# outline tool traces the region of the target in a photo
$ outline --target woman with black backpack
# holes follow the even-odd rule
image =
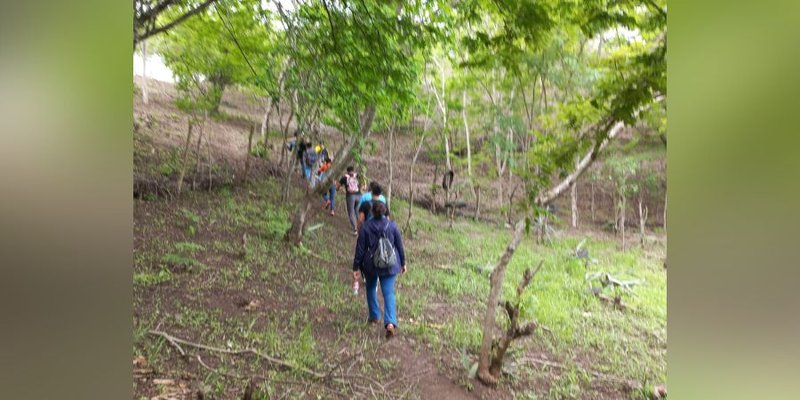
[[[353,265],[353,276],[356,281],[360,280],[362,273],[366,280],[366,298],[369,312],[368,323],[375,324],[380,320],[380,307],[377,300],[377,286],[380,282],[384,303],[383,321],[387,338],[392,338],[396,334],[397,322],[394,282],[397,275],[406,273],[407,268],[401,234],[395,223],[386,217],[387,209],[384,203],[377,201],[372,204],[373,218],[363,224],[357,240]]]

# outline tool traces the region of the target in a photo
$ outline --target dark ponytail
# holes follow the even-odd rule
[[[387,209],[386,205],[382,202],[377,200],[373,201],[372,210],[373,217],[377,219],[382,219],[387,213]]]

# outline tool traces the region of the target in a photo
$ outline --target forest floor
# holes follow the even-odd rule
[[[642,249],[636,241],[622,252],[618,238],[598,229],[557,229],[543,244],[537,244],[531,234],[524,239],[507,269],[503,298],[509,298],[526,268],[544,264],[522,298],[522,316],[538,322],[543,329],[512,344],[500,385],[488,389],[469,376],[481,341],[480,318],[486,306],[490,272],[512,235],[498,224],[457,217],[451,229],[445,217],[414,206],[411,230],[404,236],[409,272],[397,280],[399,336],[386,341],[379,326],[367,326],[364,293],[353,296],[351,268],[354,243],[340,193],[335,217],[322,212],[322,200],[301,248],[281,240],[301,192],[301,181],[297,178],[289,202],[280,202],[280,178],[271,162],[254,158],[249,184],[233,177],[243,162],[248,121],[226,108],[227,120],[210,120],[204,130],[209,168],[186,178],[201,180],[205,173],[214,174],[212,190],[185,190],[181,197],[145,191],[134,203],[134,399],[244,398],[252,382],[253,398],[574,399],[648,398],[656,385],[666,383],[666,239],[662,232],[649,235]],[[171,104],[175,97],[164,89],[149,106],[135,105],[135,118],[141,130],[134,134],[136,174],[147,179],[174,180],[186,117]],[[630,293],[620,293],[625,308],[621,310],[591,294],[586,276],[603,271],[620,280],[639,280]],[[397,196],[392,202],[392,215],[403,225],[410,205]],[[586,263],[573,254],[583,240],[592,262]],[[241,112],[245,100],[228,100]],[[237,350],[255,349],[260,355]],[[501,309],[497,321],[506,321]]]
[[[134,353],[136,398],[196,398],[198,391],[205,398],[241,398],[251,376],[263,398],[433,398],[445,399],[576,398],[641,398],[650,386],[666,381],[666,272],[661,265],[664,255],[663,243],[652,243],[647,250],[619,251],[617,242],[590,235],[557,235],[541,245],[526,237],[509,266],[503,293],[510,294],[525,268],[544,260],[543,267],[523,297],[523,314],[549,329],[512,344],[503,381],[493,390],[468,379],[468,369],[475,360],[481,337],[479,322],[488,289],[488,274],[511,235],[491,225],[460,220],[449,230],[445,219],[415,207],[412,232],[405,238],[409,272],[398,280],[399,336],[386,342],[379,327],[367,327],[363,289],[356,299],[350,287],[353,241],[344,209],[335,216],[318,213],[302,248],[292,247],[281,240],[292,206],[281,202],[278,180],[268,178],[245,186],[223,187],[213,192],[189,192],[179,200],[136,201],[134,216]],[[589,293],[585,274],[602,270],[615,276],[641,279],[633,295],[623,295],[626,310],[617,310]],[[324,373],[335,369],[351,379],[354,386],[315,378],[296,369],[285,369],[251,354],[234,355],[173,344],[150,331],[165,332],[174,337],[227,350],[253,348],[297,366]],[[595,261],[587,267],[571,253],[582,239]],[[392,210],[399,220],[406,215],[408,205],[398,201]]]

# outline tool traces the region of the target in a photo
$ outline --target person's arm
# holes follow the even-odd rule
[[[355,280],[360,280],[360,270],[366,251],[366,239],[364,233],[359,233],[356,244],[355,253],[352,269],[353,269],[353,275]]]
[[[405,273],[406,269],[406,262],[403,244],[401,234],[399,229],[398,229],[396,224],[392,223],[394,230],[394,245],[397,251],[399,258],[402,273]]]

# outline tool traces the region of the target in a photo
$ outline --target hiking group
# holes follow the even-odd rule
[[[395,281],[398,274],[403,275],[407,269],[401,233],[395,222],[391,220],[382,186],[374,181],[362,188],[359,177],[353,166],[347,166],[345,174],[331,184],[322,197],[323,207],[331,216],[335,216],[335,192],[344,190],[345,203],[352,233],[357,237],[352,266],[354,291],[357,296],[360,282],[365,282],[368,316],[368,325],[378,324],[382,318],[386,338],[392,338],[396,333],[398,323],[396,310]],[[296,156],[300,167],[299,172],[312,188],[324,181],[332,170],[333,162],[323,142],[314,146],[309,138],[298,138],[293,142],[286,145],[290,152],[296,150]],[[380,285],[384,306],[382,316],[377,294],[377,286]]]

